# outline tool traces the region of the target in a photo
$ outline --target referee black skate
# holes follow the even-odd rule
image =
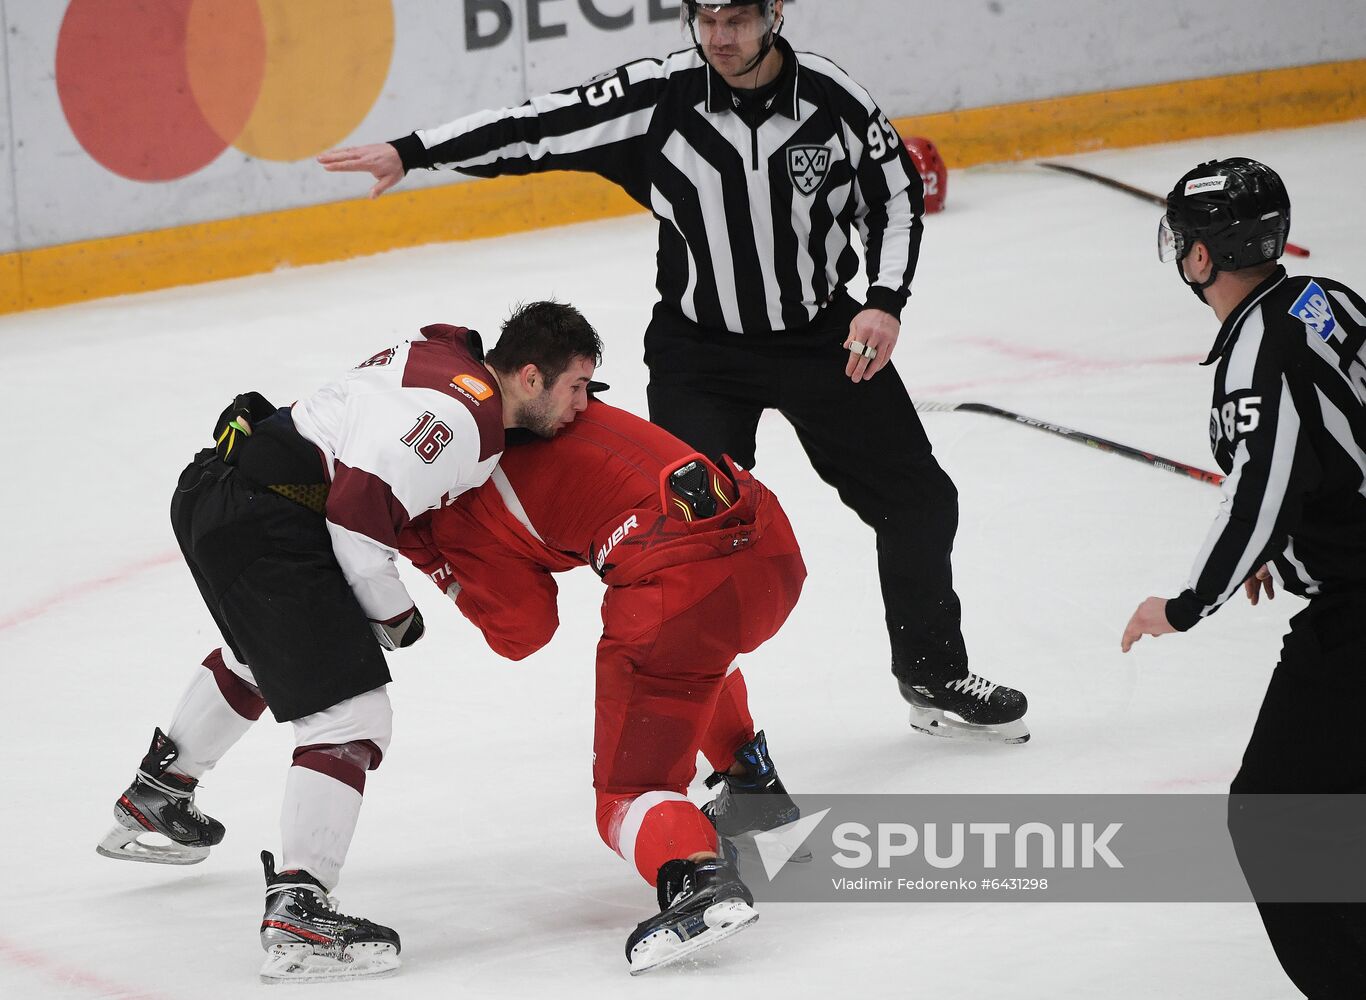
[[[725,453],[747,469],[755,465],[755,434],[762,411],[774,408],[791,423],[816,472],[875,534],[894,677],[912,709],[912,726],[933,735],[1025,742],[1025,696],[970,672],[950,560],[959,513],[955,486],[937,462],[907,391],[890,362],[920,252],[923,185],[896,130],[865,89],[829,59],[794,49],[782,38],[783,0],[684,1],[682,11],[695,45],[662,59],[640,59],[561,92],[533,98],[520,107],[479,113],[384,144],[337,150],[318,157],[328,170],[371,172],[377,196],[416,168],[442,168],[480,177],[564,169],[596,173],[619,185],[659,220],[657,303],[645,337],[650,419],[717,461]],[[862,230],[869,289],[862,303],[846,291],[858,268],[852,230]]]
[[[1294,618],[1231,791],[1229,829],[1276,955],[1296,987],[1312,998],[1366,997],[1366,904],[1260,902],[1290,864],[1319,848],[1298,839],[1333,833],[1298,809],[1290,821],[1274,817],[1300,850],[1265,851],[1268,794],[1366,794],[1366,756],[1361,753],[1358,719],[1366,696],[1366,445],[1366,300],[1345,285],[1325,277],[1291,276],[1279,264],[1290,231],[1290,201],[1280,177],[1261,162],[1237,158],[1204,163],[1184,175],[1170,194],[1159,232],[1160,255],[1222,323],[1205,364],[1215,366],[1210,433],[1213,455],[1226,476],[1224,502],[1196,561],[1186,590],[1172,600],[1150,597],[1139,606],[1125,629],[1121,647],[1127,652],[1140,637],[1189,630],[1243,588],[1253,605],[1279,587],[1309,601]]]

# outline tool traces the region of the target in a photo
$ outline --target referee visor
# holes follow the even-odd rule
[[[1180,232],[1172,228],[1166,215],[1160,219],[1157,242],[1158,246],[1159,260],[1164,263],[1169,263],[1183,257],[1186,250],[1186,239]]]
[[[705,47],[735,44],[745,44],[761,41],[772,26],[765,11],[766,5],[753,3],[733,4],[711,4],[699,3],[696,7],[694,26],[697,40]]]

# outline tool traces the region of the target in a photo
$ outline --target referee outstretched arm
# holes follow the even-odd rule
[[[482,177],[556,170],[573,170],[597,173],[623,186],[637,200],[648,206],[648,185],[642,187],[644,159],[641,140],[648,131],[670,70],[663,60],[644,59],[601,75],[582,85],[531,98],[518,107],[476,112],[435,128],[419,130],[390,144],[399,154],[403,172],[418,168],[455,170],[471,176]]]
[[[830,60],[812,53],[792,53],[792,70],[768,119],[746,123],[733,113],[726,92],[697,52],[689,48],[662,59],[639,59],[574,87],[535,97],[516,107],[482,111],[385,143],[333,150],[317,158],[330,171],[366,171],[376,178],[371,197],[391,188],[411,169],[449,169],[478,178],[556,170],[591,171],[615,183],[677,235],[661,242],[661,269],[672,274],[693,274],[716,293],[674,303],[692,321],[738,333],[778,331],[806,326],[858,269],[850,232],[855,225],[864,244],[868,308],[888,315],[864,314],[849,339],[884,345],[872,358],[850,357],[850,376],[871,377],[889,360],[920,253],[924,186],[897,132],[866,90]]]

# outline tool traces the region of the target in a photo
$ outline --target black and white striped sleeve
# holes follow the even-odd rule
[[[869,307],[877,308],[899,317],[908,297],[918,260],[923,230],[923,184],[897,131],[880,109],[868,99],[865,108],[867,114],[862,131],[863,153],[856,172],[857,222],[864,244],[869,287],[866,302]]]
[[[634,198],[648,200],[648,181],[640,191],[631,167],[645,158],[632,156],[631,144],[645,136],[666,81],[665,63],[649,59],[631,63],[575,87],[535,97],[516,107],[476,112],[435,128],[422,129],[393,142],[407,171],[415,168],[450,169],[479,178],[553,170],[573,170],[597,173],[625,187]]]
[[[1303,426],[1285,350],[1267,336],[1261,309],[1248,316],[1227,361],[1222,388],[1210,419],[1218,422],[1215,430],[1233,443],[1233,466],[1223,485],[1223,502],[1192,569],[1187,589],[1166,605],[1168,622],[1183,632],[1221,607],[1255,570],[1284,551],[1291,528],[1299,519],[1305,493],[1319,478],[1318,462]]]

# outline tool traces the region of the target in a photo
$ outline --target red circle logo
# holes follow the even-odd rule
[[[169,181],[206,167],[230,146],[259,159],[288,162],[308,157],[339,143],[361,122],[380,94],[392,59],[394,31],[392,0],[70,0],[60,31],[56,57],[56,80],[63,111],[76,138],[89,155],[113,173],[138,181]]]

